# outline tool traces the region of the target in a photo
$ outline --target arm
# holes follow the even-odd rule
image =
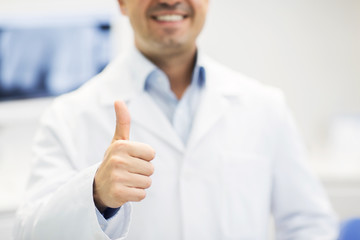
[[[94,201],[94,191],[93,186],[95,177],[102,165],[98,163],[84,167],[76,161],[78,152],[73,141],[74,135],[80,133],[72,131],[59,108],[55,106],[44,117],[40,129],[37,134],[35,141],[34,154],[35,152],[35,164],[29,181],[27,195],[22,206],[18,210],[15,229],[15,235],[16,239],[108,239],[122,239],[126,237],[129,228],[131,207],[127,201],[121,204],[121,209],[108,221],[101,219],[101,215],[96,208]]]

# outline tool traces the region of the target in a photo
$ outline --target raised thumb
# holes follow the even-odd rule
[[[115,101],[114,105],[116,116],[116,127],[114,135],[113,141],[120,140],[129,140],[130,126],[130,115],[128,110],[124,102],[122,101]]]

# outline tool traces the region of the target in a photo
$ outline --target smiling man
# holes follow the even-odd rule
[[[325,194],[317,179],[311,174],[305,164],[306,156],[293,122],[280,91],[239,74],[204,56],[197,48],[196,40],[204,24],[208,9],[208,0],[118,0],[122,13],[129,17],[135,36],[134,47],[115,60],[99,75],[75,92],[59,97],[44,115],[34,145],[35,162],[29,183],[27,196],[18,211],[15,232],[16,239],[87,239],[127,239],[216,240],[223,239],[256,240],[269,239],[270,216],[274,217],[277,239],[302,240],[334,240],[337,234],[337,223]]]
[[[196,52],[196,39],[200,32],[204,24],[208,7],[208,1],[147,1],[139,0],[137,1],[119,1],[121,9],[123,14],[128,16],[134,31],[135,46],[143,55],[162,70],[166,74],[169,79],[171,88],[179,99],[189,84],[190,84],[193,71]]]

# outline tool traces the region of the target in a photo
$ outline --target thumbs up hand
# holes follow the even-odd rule
[[[140,201],[145,198],[146,194],[145,190],[151,186],[151,176],[154,171],[154,167],[150,161],[155,157],[155,151],[149,145],[142,143],[129,141],[130,123],[130,115],[124,102],[120,101],[116,101],[114,105],[116,114],[116,127],[114,136],[112,142],[106,152],[103,161],[100,166],[95,175],[93,186],[93,196],[95,204],[99,211],[102,212],[108,207],[117,208],[129,201]]]

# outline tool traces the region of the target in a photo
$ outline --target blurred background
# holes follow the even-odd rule
[[[290,1],[210,0],[210,11],[207,23],[199,41],[200,49],[217,60],[261,82],[281,88],[285,93],[309,152],[309,163],[324,185],[340,221],[360,216],[360,8],[360,0],[300,0]],[[31,144],[40,116],[55,96],[76,89],[104,68],[109,61],[132,43],[132,33],[127,19],[121,16],[115,0],[0,0],[0,239],[11,239],[11,231],[15,211],[23,195],[31,164]]]

